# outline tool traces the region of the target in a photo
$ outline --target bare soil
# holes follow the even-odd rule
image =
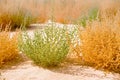
[[[48,69],[49,68],[43,68],[34,64],[33,63],[31,60],[27,60],[25,61],[24,59],[24,61],[18,64],[11,67],[5,68],[6,69],[1,69],[1,73],[0,80],[120,80],[120,74],[114,73],[106,73],[102,71],[93,69],[93,68],[86,66],[74,65],[70,64],[66,66],[62,66]]]

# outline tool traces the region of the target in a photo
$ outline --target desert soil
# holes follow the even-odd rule
[[[20,64],[16,66],[12,66],[10,69],[2,69],[1,72],[0,80],[120,80],[120,74],[114,73],[106,73],[102,71],[93,69],[93,68],[85,66],[72,65],[57,67],[52,69],[48,69],[44,68],[34,65],[32,61],[28,60],[28,61],[23,62]]]

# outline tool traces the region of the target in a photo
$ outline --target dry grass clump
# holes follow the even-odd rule
[[[81,45],[82,46],[79,46],[81,50],[80,52],[79,50],[79,55],[80,53],[81,52],[83,60],[88,64],[93,66],[97,66],[95,67],[104,69],[108,70],[111,70],[116,72],[120,72],[120,27],[117,27],[113,25],[109,24],[109,22],[95,22],[93,23],[88,25],[88,26],[85,30],[80,33]]]
[[[108,70],[113,71],[120,73],[120,17],[119,19],[120,11],[120,6],[119,4],[120,2],[110,0],[110,2],[109,2],[106,0],[106,3],[103,4],[105,5],[104,7],[102,2],[101,4],[103,5],[100,5],[98,17],[98,20],[86,23],[86,28],[78,33],[80,41],[74,44],[72,44],[72,47],[71,47],[73,51],[72,54],[74,58],[75,59],[71,60],[81,64],[85,64],[96,67],[96,68]]]
[[[116,15],[113,22],[114,22],[115,26],[116,26],[120,27],[120,16],[119,18],[120,14],[120,10],[119,10]]]
[[[32,13],[33,16],[34,14],[37,18],[37,22],[39,23],[43,23],[49,20],[50,19],[51,19],[57,22],[64,23],[74,23],[72,22],[76,20],[83,14],[85,13],[83,12],[87,12],[87,10],[94,6],[96,6],[95,3],[97,1],[91,0],[92,1],[86,0],[87,1],[79,0],[28,0],[30,1],[26,0],[28,1],[24,0],[6,0],[4,1],[0,1],[0,11],[4,11],[13,10],[13,12],[16,8],[20,7],[23,8]]]
[[[6,62],[13,59],[18,55],[17,42],[17,35],[15,34],[11,35],[10,32],[6,31],[1,31],[0,34],[0,66]]]
[[[119,18],[120,14],[120,1],[119,0],[117,1],[118,0],[114,1],[113,0],[107,1],[107,0],[103,2],[105,3],[101,3],[99,13],[99,20],[103,22],[103,21],[107,22],[111,22],[111,23],[115,25],[113,26],[120,26],[120,16]]]
[[[102,20],[109,20],[107,19],[112,20],[114,21],[114,19],[120,9],[120,1],[119,0],[113,1],[115,0],[108,0],[110,1],[106,0],[103,2],[101,2],[100,9],[100,17],[99,15],[101,21]]]
[[[7,25],[10,25],[11,27],[11,29],[21,28],[19,27],[23,26],[28,27],[30,23],[32,23],[34,19],[32,15],[30,13],[26,12],[22,9],[19,9],[14,11],[10,11],[2,12],[0,15],[0,24],[3,29],[5,29]]]
[[[74,23],[74,21],[78,20],[80,17],[82,15],[86,13],[87,13],[87,11],[91,8],[96,6],[95,3],[97,1],[90,1],[86,0],[88,1],[78,0],[65,0],[61,1],[58,0],[54,1],[54,3],[53,10],[54,8],[53,13],[54,13],[53,17],[54,15],[54,20],[57,22],[63,23],[67,24]]]
[[[43,23],[49,20],[51,18],[49,18],[51,14],[50,11],[51,13],[51,1],[53,0],[30,0],[28,1],[24,0],[20,0],[21,3],[21,7],[26,9],[27,10],[32,13],[32,15],[36,17],[36,23]],[[29,4],[26,4],[27,3]]]
[[[99,8],[100,6],[101,10],[100,11],[101,19],[110,18],[110,19],[114,17],[115,16],[117,11],[120,6],[120,1],[118,0],[108,0],[110,1],[106,0],[103,1],[99,0],[89,0],[91,1],[87,0],[86,1],[82,0],[28,0],[30,1],[22,0],[7,0],[3,1],[0,1],[0,11],[1,11],[0,13],[4,11],[14,10],[19,7],[22,8],[23,8],[29,12],[33,15],[37,17],[37,22],[39,23],[43,23],[49,20],[50,19],[51,19],[57,22],[64,23],[75,23],[73,22],[81,18],[81,16],[87,13],[89,9],[94,8],[92,7],[97,7]]]

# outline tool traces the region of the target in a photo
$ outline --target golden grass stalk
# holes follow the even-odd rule
[[[94,22],[88,25],[86,29],[79,34],[80,36],[81,42],[81,46],[79,46],[81,50],[82,54],[82,57],[85,62],[90,65],[94,66],[98,68],[106,69],[107,70],[111,70],[116,72],[120,72],[120,27],[112,25],[110,24],[112,23],[106,22],[96,22],[98,21]]]
[[[1,31],[0,34],[0,66],[3,66],[1,65],[8,61],[13,59],[18,55],[17,42],[17,34],[12,34],[11,36],[11,33],[9,31],[5,30],[6,31]]]

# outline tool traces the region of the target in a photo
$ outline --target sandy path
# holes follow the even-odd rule
[[[73,66],[73,65],[66,67],[57,68],[49,70],[50,69],[45,69],[34,65],[33,66],[31,61],[27,61],[25,62],[24,62],[18,66],[17,67],[13,66],[12,69],[6,70],[1,70],[1,78],[0,80],[4,80],[3,78],[5,78],[5,80],[116,80],[120,80],[120,74],[114,73],[105,73],[101,71],[97,70],[92,69],[94,68],[89,67]]]

